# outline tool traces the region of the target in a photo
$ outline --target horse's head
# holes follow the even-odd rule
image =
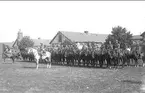
[[[32,48],[26,48],[26,50],[28,54],[32,53]]]

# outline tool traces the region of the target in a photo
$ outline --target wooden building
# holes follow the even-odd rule
[[[55,45],[64,44],[68,45],[69,44],[75,44],[75,45],[79,43],[80,44],[96,44],[97,46],[101,46],[102,43],[104,43],[106,38],[107,38],[108,34],[97,34],[89,33],[88,31],[84,31],[84,33],[76,32],[61,31],[60,30],[50,42],[51,45]]]

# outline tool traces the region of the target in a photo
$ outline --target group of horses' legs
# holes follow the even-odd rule
[[[13,64],[15,62],[15,58],[11,57],[10,58],[12,61]],[[3,59],[5,63],[6,58],[3,58]]]
[[[102,56],[104,55],[97,55],[97,58],[95,55],[94,59],[90,60],[91,58],[92,57],[88,56],[87,57],[83,55],[82,58],[79,54],[79,56],[75,56],[75,57],[71,55],[70,55],[66,57],[64,56],[59,60],[62,62],[57,62],[62,64],[62,65],[66,64],[64,63],[67,62],[67,65],[74,65],[83,66],[81,65],[85,66],[90,67],[88,66],[97,67],[98,64],[100,67],[104,67],[105,64],[107,68],[109,68],[113,66],[115,67],[113,68],[116,68],[120,66],[124,67],[127,63],[127,66],[131,66],[134,62],[134,66],[138,66],[138,59],[130,57],[125,57],[127,56],[121,57],[114,57],[112,58],[108,56],[106,58],[106,55]],[[47,68],[51,68],[51,58],[47,58],[43,61],[45,61]],[[39,65],[39,61],[38,59],[34,60],[36,61],[36,69],[38,69]],[[14,62],[15,58],[11,57],[11,58],[14,64]],[[5,63],[5,58],[4,61]],[[143,66],[145,65],[144,63]],[[95,59],[96,58],[98,59]]]
[[[48,58],[42,59],[44,62],[45,60],[46,66],[47,68],[51,68],[51,58],[46,57]],[[38,69],[39,65],[39,61],[41,60],[38,59],[34,60],[36,61],[36,69]]]

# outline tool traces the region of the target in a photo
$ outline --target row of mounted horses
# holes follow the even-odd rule
[[[63,48],[60,48],[56,49],[51,49],[50,51],[51,57],[50,61],[54,64],[66,65],[73,66],[79,66],[96,67],[105,67],[103,66],[110,67],[117,67],[121,66],[124,67],[125,65],[130,66],[130,65],[139,66],[143,66],[144,57],[143,53],[141,53],[136,50],[134,50],[130,51],[126,49],[127,50],[118,49],[110,50],[104,49],[100,50],[88,49],[78,50],[80,49],[71,49],[73,48],[67,49]],[[22,58],[25,60],[33,61],[36,60],[36,59],[33,52],[28,53],[28,51],[23,51],[22,53],[21,51]],[[140,62],[141,64],[139,64]],[[141,62],[142,60],[142,63]]]
[[[47,67],[51,67],[51,63],[63,65],[80,66],[85,66],[90,67],[88,66],[95,67],[104,67],[102,66],[111,67],[113,66],[116,67],[122,66],[123,68],[126,64],[128,66],[132,65],[137,66],[139,65],[139,60],[140,60],[144,61],[144,57],[143,53],[139,52],[138,50],[134,50],[130,51],[126,49],[125,50],[119,49],[112,49],[114,50],[106,49],[104,48],[100,50],[88,49],[88,48],[80,50],[75,48],[63,48],[53,49],[53,48],[48,51],[47,50],[43,51],[46,53],[44,54],[37,50],[38,49],[30,48],[26,48],[25,51],[17,51],[14,49],[10,49],[10,50],[3,53],[3,56],[4,62],[6,58],[11,58],[14,63],[15,59],[34,61],[36,62],[36,67],[37,69],[39,65],[39,61],[43,61],[46,62],[47,66]],[[143,65],[142,63],[141,65]]]
[[[111,66],[117,67],[122,66],[123,68],[126,64],[128,66],[132,65],[139,66],[140,61],[142,61],[142,64],[140,65],[143,65],[143,61],[144,55],[138,51],[137,50],[129,51],[126,49],[127,50],[118,49],[110,50],[104,49],[100,50],[88,49],[81,50],[71,49],[67,50],[59,49],[58,50],[52,51],[52,58],[56,64],[68,65],[85,66],[90,67],[88,66],[95,67],[102,67],[106,65],[106,67],[113,67]]]

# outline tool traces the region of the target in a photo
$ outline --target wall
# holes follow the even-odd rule
[[[65,45],[69,45],[73,43],[69,40],[63,35],[59,32],[58,32],[54,39],[53,38],[53,42],[52,40],[51,43],[52,45],[56,45],[62,43]],[[92,42],[96,44],[96,46],[100,47],[102,44],[101,42]],[[86,44],[91,42],[79,42],[81,44]],[[74,42],[74,44],[77,43],[78,43],[78,42]]]
[[[2,58],[3,48],[3,43],[0,43],[0,62],[2,62]]]

